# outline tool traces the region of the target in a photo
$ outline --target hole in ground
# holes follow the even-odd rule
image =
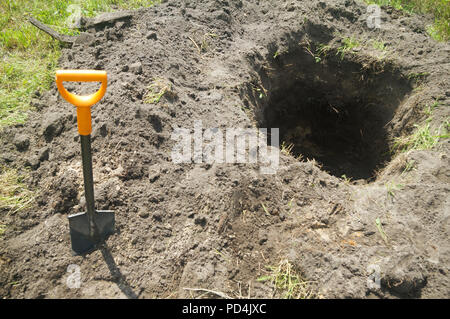
[[[321,164],[324,170],[338,177],[345,176],[354,180],[363,179],[369,181],[373,180],[377,170],[385,166],[390,159],[390,148],[389,131],[386,127],[393,117],[396,109],[411,88],[408,81],[390,66],[379,64],[364,65],[364,58],[354,56],[342,58],[331,52],[319,62],[302,47],[295,50],[289,49],[287,53],[274,59],[272,54],[266,62],[259,66],[259,80],[248,84],[245,95],[248,103],[254,105],[255,117],[259,127],[280,129],[280,145],[301,160],[314,159]],[[354,62],[356,57],[360,62]]]

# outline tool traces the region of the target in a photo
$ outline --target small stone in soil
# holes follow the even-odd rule
[[[140,211],[139,214],[140,217],[143,218],[147,218],[149,216],[149,212],[147,211]]]
[[[142,64],[139,62],[135,62],[137,63],[134,63],[129,66],[130,72],[134,73],[135,74],[141,74],[142,72]]]
[[[146,38],[149,39],[157,40],[157,36],[156,32],[151,32],[147,34]]]

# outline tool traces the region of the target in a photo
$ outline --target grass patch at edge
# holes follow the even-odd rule
[[[32,204],[35,198],[35,193],[27,188],[23,180],[24,178],[14,169],[2,167],[0,171],[0,211],[4,210],[10,213],[14,213],[24,209],[29,208]]]
[[[431,37],[438,41],[446,41],[450,40],[450,0],[365,0],[366,3],[371,4],[376,4],[382,6],[390,6],[398,10],[401,10],[410,13],[430,13],[434,15],[434,24],[427,27],[427,31]]]
[[[53,79],[61,49],[59,43],[48,35],[31,25],[27,20],[30,15],[61,33],[68,34],[77,34],[76,30],[70,28],[71,21],[69,17],[74,13],[73,5],[79,5],[80,13],[84,16],[92,17],[101,12],[112,11],[118,9],[134,9],[149,6],[160,3],[160,0],[90,0],[78,1],[74,0],[62,1],[40,0],[0,0],[0,130],[5,126],[23,123],[27,117],[26,111],[30,109],[30,104],[32,97],[35,92],[41,93],[49,89]]]

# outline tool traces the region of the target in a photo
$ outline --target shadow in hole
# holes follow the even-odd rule
[[[112,256],[106,244],[105,244],[100,247],[100,249],[103,257],[113,278],[116,282],[120,290],[130,299],[136,299],[139,298],[126,281],[126,277],[121,273]]]

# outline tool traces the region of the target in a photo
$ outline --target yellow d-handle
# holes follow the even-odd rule
[[[67,101],[77,107],[77,114],[78,130],[80,135],[89,135],[92,131],[90,107],[102,99],[106,91],[107,85],[107,74],[105,71],[89,70],[58,70],[56,73],[56,81],[57,87],[62,97]],[[80,96],[69,92],[64,88],[63,83],[65,81],[80,82],[101,82],[101,87],[96,93],[85,96]]]

